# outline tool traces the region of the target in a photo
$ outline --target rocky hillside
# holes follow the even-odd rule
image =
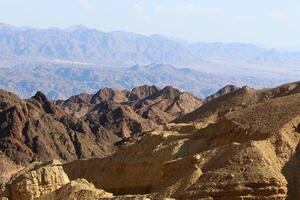
[[[44,161],[55,158],[64,161],[68,161],[81,158],[100,157],[109,155],[115,151],[117,144],[151,130],[161,124],[165,124],[197,108],[202,105],[202,101],[188,93],[180,91],[172,87],[166,87],[162,89],[155,86],[145,86],[147,85],[130,90],[132,91],[107,88],[100,89],[96,94],[81,94],[73,96],[66,100],[49,101],[43,93],[39,92],[29,99],[23,100],[12,93],[0,90],[0,151],[8,158],[18,164],[26,164],[36,160]]]
[[[131,141],[127,141],[116,153],[109,157],[74,161],[63,164],[55,162],[42,164],[35,163],[16,175],[7,183],[6,190],[1,194],[13,200],[39,199],[44,200],[59,197],[65,199],[83,199],[87,198],[108,199],[160,199],[171,198],[175,199],[230,200],[234,199],[265,200],[280,200],[287,199],[296,200],[300,199],[300,179],[299,175],[300,161],[300,83],[297,82],[270,89],[256,90],[246,87],[241,88],[212,100],[193,112],[177,119],[173,123],[158,127],[141,137]],[[149,99],[156,99],[160,92],[153,95]]]
[[[214,99],[200,108],[180,118],[176,119],[176,122],[207,122],[210,120],[214,121],[219,118],[222,117],[229,112],[232,112],[237,110],[241,110],[251,105],[254,105],[260,103],[266,102],[272,99],[298,93],[300,87],[298,82],[287,84],[275,88],[269,89],[256,90],[252,88],[246,86],[239,89],[235,89],[234,91],[227,94],[223,95],[218,98]]]

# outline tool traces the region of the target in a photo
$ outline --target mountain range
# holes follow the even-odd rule
[[[240,88],[232,85],[225,86],[215,94],[203,101],[186,92],[181,92],[170,85],[162,89],[156,86],[142,86],[129,90],[120,90],[104,87],[94,94],[81,94],[73,96],[66,100],[50,101],[40,92],[28,99],[22,100],[12,93],[5,91],[0,91],[0,148],[1,152],[0,169],[5,169],[1,173],[5,184],[0,190],[0,198],[12,200],[43,200],[58,199],[81,200],[85,199],[114,200],[185,199],[214,200],[230,200],[234,199],[249,200],[298,200],[300,196],[299,186],[300,148],[300,82],[293,82],[276,87],[258,90],[245,86]],[[13,173],[12,178],[7,177]]]
[[[64,29],[59,29],[55,28],[42,30],[30,28],[18,28],[13,26],[2,24],[0,27],[0,55],[6,57],[11,57],[15,56],[28,57],[38,59],[58,59],[92,63],[110,66],[130,66],[136,64],[144,65],[154,63],[162,63],[171,64],[176,66],[191,65],[199,65],[204,63],[225,62],[231,63],[276,64],[287,64],[291,65],[300,63],[300,52],[285,52],[272,49],[264,49],[251,44],[233,43],[226,44],[222,43],[197,43],[179,42],[171,38],[159,35],[155,35],[147,36],[126,32],[117,31],[113,32],[103,32],[82,26],[74,26]]]
[[[52,158],[68,161],[81,158],[100,157],[111,155],[116,149],[116,143],[122,143],[122,140],[127,140],[152,130],[159,125],[165,124],[177,118],[194,110],[202,105],[203,101],[188,93],[179,91],[178,89],[168,86],[162,89],[156,86],[151,86],[143,85],[130,90],[123,90],[108,88],[103,88],[94,94],[79,94],[71,97],[66,100],[49,101],[43,93],[37,92],[33,97],[23,100],[16,95],[7,91],[0,90],[0,152],[4,154],[14,162],[23,164],[27,164],[35,160],[45,161]]]
[[[82,26],[74,26],[64,29],[38,29],[0,24],[0,200],[52,200],[56,199],[79,200],[89,199],[110,200],[247,200],[300,200],[300,82],[291,82],[299,79],[300,52],[291,52],[262,48],[251,44],[233,43],[191,43],[159,35],[148,36],[120,31],[104,32]],[[289,83],[274,87],[285,82]]]
[[[209,96],[224,85],[232,84],[240,86],[247,85],[258,88],[269,87],[286,82],[296,81],[300,74],[298,67],[300,63],[300,52],[287,52],[262,48],[251,44],[233,43],[189,43],[158,35],[145,36],[139,34],[124,32],[103,32],[82,26],[75,26],[64,29],[53,28],[49,29],[37,29],[25,27],[15,27],[10,25],[0,24],[0,88],[12,91],[24,98],[28,98],[34,95],[37,90],[43,91],[50,99],[65,99],[72,95],[84,92],[89,93],[97,92],[98,88],[107,87],[115,87],[123,89],[131,89],[139,85],[157,85],[161,87],[172,85],[201,97]]]

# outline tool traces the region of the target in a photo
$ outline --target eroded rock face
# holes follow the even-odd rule
[[[287,182],[284,176],[281,172],[282,167],[277,162],[275,153],[269,141],[247,143],[243,144],[223,141],[223,145],[217,142],[212,147],[204,136],[200,137],[203,133],[196,131],[198,136],[189,133],[171,132],[159,132],[154,135],[145,136],[138,144],[129,147],[108,160],[98,160],[80,161],[68,164],[64,166],[71,179],[76,178],[78,176],[86,178],[97,186],[118,195],[139,194],[152,194],[152,197],[172,197],[178,199],[203,199],[207,198],[216,199],[223,197],[226,199],[236,199],[249,196],[254,199],[268,198],[270,196],[279,199],[285,199],[287,194]],[[97,168],[100,169],[97,174],[88,172],[95,172]]]
[[[11,196],[9,197],[13,200],[32,200],[38,197],[43,196],[51,192],[56,190],[66,184],[70,182],[68,177],[65,173],[59,161],[55,161],[51,163],[38,164],[38,163],[33,164],[13,177],[11,181],[9,182],[8,187]]]
[[[110,199],[113,195],[112,194],[100,189],[96,189],[93,184],[92,184],[88,182],[84,179],[79,179],[70,182],[58,189],[48,194],[42,196],[38,198],[35,199],[38,200],[53,200],[57,199],[70,200],[90,200],[106,198]]]
[[[54,160],[47,163],[33,163],[23,170],[15,175],[10,182],[7,183],[7,190],[0,193],[0,200],[54,200],[58,199],[71,200],[89,200],[102,199],[131,200],[150,200],[149,195],[133,195],[117,196],[113,196],[113,194],[100,189],[95,188],[95,186],[84,179],[78,179],[70,181],[69,179],[63,170],[62,165],[59,161]]]
[[[290,119],[288,123],[280,125],[277,134],[269,133],[251,133],[251,126],[246,128],[236,123],[232,116],[203,128],[188,124],[171,124],[160,128],[146,135],[136,143],[123,148],[111,157],[101,159],[97,158],[86,160],[80,160],[60,165],[71,182],[59,186],[54,191],[48,190],[38,200],[63,199],[109,199],[124,200],[131,199],[136,200],[143,199],[165,199],[169,198],[180,199],[222,200],[241,199],[259,200],[263,199],[270,200],[297,199],[299,194],[297,189],[298,167],[299,161],[295,161],[300,138],[294,127],[300,121],[299,117]],[[34,173],[40,172],[45,166],[34,167]],[[14,179],[13,184],[19,181],[23,184],[23,179]],[[37,192],[46,187],[41,185]],[[53,165],[49,164],[50,170]],[[32,176],[28,179],[34,180]],[[26,188],[32,191],[31,187]]]
[[[64,165],[64,169],[70,179],[84,178],[93,183],[97,188],[101,188],[116,195],[149,195],[153,198],[171,197],[177,199],[264,199],[268,200],[279,199],[297,199],[299,195],[298,188],[298,178],[297,171],[299,164],[297,157],[300,140],[300,136],[296,128],[300,121],[300,94],[293,94],[285,96],[273,98],[251,106],[228,112],[211,123],[205,124],[171,124],[147,134],[135,143],[121,149],[109,158],[80,161],[75,161]],[[247,93],[253,93],[252,89],[244,88]]]

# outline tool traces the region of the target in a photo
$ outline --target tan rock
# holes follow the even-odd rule
[[[42,196],[51,192],[61,187],[69,182],[69,179],[58,160],[53,162],[44,164],[35,163],[30,166],[16,175],[12,179],[9,183],[9,187],[11,192],[11,200],[32,200],[35,198]]]
[[[291,96],[277,98],[240,110],[229,113],[206,126],[197,126],[182,124],[172,124],[159,128],[143,137],[136,143],[120,149],[116,154],[107,158],[76,161],[64,165],[65,170],[71,180],[81,177],[95,184],[96,187],[101,188],[116,195],[149,195],[150,199],[169,197],[177,199],[218,199],[223,200],[246,199],[257,200],[261,199],[270,200],[276,199],[280,200],[288,198],[297,199],[299,195],[297,188],[298,178],[299,160],[296,149],[300,146],[300,136],[296,128],[300,121],[300,94],[290,95]],[[252,95],[253,91],[246,88],[244,92]]]
[[[84,179],[78,179],[68,183],[60,188],[48,194],[35,199],[36,200],[59,200],[57,199],[66,200],[91,200],[103,198],[108,198],[114,196],[110,193],[108,193],[103,190],[94,188],[94,185],[88,182]]]
[[[144,195],[124,195],[122,196],[116,196],[109,198],[101,198],[98,200],[151,200],[153,199],[148,196]],[[157,200],[159,200],[158,198]]]

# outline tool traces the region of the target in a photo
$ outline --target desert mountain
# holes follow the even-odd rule
[[[202,101],[188,93],[180,91],[172,87],[166,87],[162,89],[155,86],[147,86],[146,85],[129,90],[124,90],[108,88],[100,89],[96,94],[81,94],[73,96],[66,100],[49,101],[43,93],[37,92],[33,97],[23,100],[12,93],[0,90],[0,151],[7,157],[18,164],[25,164],[37,160],[43,161],[53,158],[65,161],[96,156],[101,157],[109,155],[116,149],[116,143],[129,138],[137,136],[156,127],[161,124],[165,124],[197,108],[202,105]]]
[[[215,93],[205,98],[204,101],[207,102],[211,101],[216,98],[224,95],[235,91],[239,89],[240,88],[234,85],[226,85],[226,86],[222,88]]]
[[[299,93],[299,82],[294,83],[287,84],[274,88],[268,89],[256,90],[252,88],[246,86],[212,100],[200,108],[182,117],[183,118],[176,119],[176,122],[207,122],[211,120],[213,121],[223,116],[228,113],[236,110],[240,110],[252,105],[265,102],[271,99],[292,94]]]
[[[147,131],[151,130],[159,124],[165,124],[192,111],[202,105],[202,101],[188,93],[180,91],[170,86],[161,89],[155,86],[149,86],[146,85],[134,88],[130,91],[117,89],[107,88],[100,89],[96,94],[88,96],[83,94],[72,97],[63,102],[58,100],[56,104],[62,109],[71,115],[82,119],[90,124],[98,125],[99,124],[120,137],[127,137]]]
[[[297,65],[300,61],[300,56],[299,52],[285,52],[272,49],[261,48],[251,44],[235,43],[197,43],[179,42],[173,39],[159,35],[146,36],[138,34],[119,31],[117,32],[103,32],[82,26],[75,26],[64,29],[59,29],[55,28],[42,30],[31,28],[20,28],[4,24],[0,24],[0,50],[1,54],[6,61],[17,61],[13,58],[26,59],[26,58],[35,59],[53,59],[85,63],[98,63],[109,66],[128,66],[136,64],[167,63],[178,66],[187,65],[201,65],[209,63],[216,64],[219,62],[231,64],[274,64]]]
[[[124,32],[103,32],[81,26],[77,26],[65,29],[51,29],[41,30],[30,28],[21,28],[0,24],[0,88],[11,91],[23,98],[28,98],[34,95],[36,91],[42,91],[49,99],[63,99],[81,93],[95,93],[99,88],[112,87],[130,89],[139,85],[156,85],[163,87],[170,85],[183,90],[188,91],[201,98],[207,97],[225,85],[231,84],[240,86],[245,85],[256,88],[269,87],[298,80],[299,74],[300,52],[287,52],[271,49],[264,49],[251,44],[231,43],[227,44],[221,43],[196,43],[180,42],[163,36],[155,35],[147,36]]]
[[[300,198],[299,170],[300,164],[299,148],[300,142],[299,126],[300,100],[300,82],[280,86],[276,88],[260,90],[255,90],[248,87],[244,87],[211,100],[195,111],[183,117],[179,117],[175,122],[188,122],[160,126],[135,140],[126,143],[113,155],[108,157],[74,161],[63,164],[54,162],[41,164],[37,163],[33,164],[15,176],[8,182],[6,192],[1,194],[14,200],[37,198],[41,200],[45,200],[56,195],[75,200],[74,193],[78,193],[81,187],[81,193],[90,196],[100,199],[158,199],[171,198],[175,199],[228,200],[236,199],[267,200],[282,200],[287,199],[296,200]],[[34,190],[29,190],[22,186],[27,182]],[[164,97],[153,94],[149,98],[161,99]],[[15,196],[10,196],[8,191],[14,191]],[[38,181],[45,178],[50,181]],[[55,177],[64,177],[60,179]]]

